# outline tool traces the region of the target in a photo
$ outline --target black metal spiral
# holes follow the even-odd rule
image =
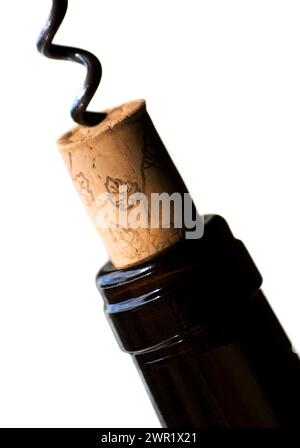
[[[52,0],[52,9],[48,20],[38,39],[37,46],[38,50],[45,56],[52,59],[66,60],[76,62],[85,66],[87,70],[87,74],[83,88],[77,97],[72,107],[71,114],[73,120],[79,124],[87,126],[94,126],[98,124],[105,118],[105,114],[86,111],[88,106],[99,86],[102,76],[102,67],[100,61],[92,54],[84,50],[71,47],[62,46],[53,44],[52,42],[66,14],[68,7],[68,0]]]

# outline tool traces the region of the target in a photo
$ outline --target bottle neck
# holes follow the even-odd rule
[[[104,299],[106,313],[114,328],[122,349],[131,353],[150,350],[155,346],[180,337],[182,333],[199,331],[204,328],[214,328],[216,323],[238,306],[240,306],[257,292],[261,285],[262,279],[243,244],[234,238],[225,220],[218,216],[206,216],[204,235],[200,240],[185,240],[176,244],[158,256],[125,269],[115,269],[110,262],[102,268],[97,277],[97,285]]]

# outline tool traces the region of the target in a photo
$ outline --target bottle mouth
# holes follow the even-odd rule
[[[156,254],[148,258],[130,265],[131,266],[120,268],[116,268],[110,260],[102,267],[97,276],[96,280],[97,286],[100,291],[106,289],[123,285],[148,276],[160,270],[160,268],[168,266],[179,269],[184,266],[184,264],[189,257],[191,249],[196,248],[192,242],[194,240],[182,240],[175,243],[171,246]],[[204,215],[204,226],[207,227],[211,220],[219,218],[224,222],[222,218],[220,218],[215,215]],[[180,248],[181,257],[178,257],[178,248]]]
[[[132,282],[144,279],[146,277],[150,277],[156,273],[159,274],[161,268],[173,265],[178,265],[180,260],[176,258],[175,254],[179,246],[183,246],[184,241],[179,241],[172,246],[159,253],[152,256],[140,262],[134,263],[127,267],[120,268],[116,268],[111,261],[107,262],[102,268],[98,274],[96,280],[97,287],[101,291],[106,290],[110,288],[122,286]]]
[[[186,294],[190,295],[190,285],[197,282],[201,291],[201,299],[204,303],[209,302],[212,307],[214,302],[221,302],[225,294],[230,298],[230,302],[234,303],[242,298],[249,297],[261,287],[262,279],[248,252],[240,240],[235,239],[224,219],[216,215],[205,216],[205,229],[203,238],[196,240],[184,239],[148,259],[123,268],[116,268],[110,261],[101,269],[96,278],[96,284],[106,303],[116,303],[136,298],[157,290],[164,294],[168,291],[184,290]],[[227,307],[228,302],[220,304]]]

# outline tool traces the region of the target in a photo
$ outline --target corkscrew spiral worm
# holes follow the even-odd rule
[[[98,124],[105,118],[105,114],[87,111],[88,106],[99,86],[102,76],[102,67],[100,61],[91,53],[81,49],[53,44],[53,40],[65,17],[68,7],[68,0],[52,0],[52,8],[47,22],[38,39],[37,46],[40,53],[49,58],[54,59],[72,61],[85,66],[87,70],[86,78],[82,89],[74,102],[71,111],[71,115],[74,121],[81,125],[90,126],[94,126]]]

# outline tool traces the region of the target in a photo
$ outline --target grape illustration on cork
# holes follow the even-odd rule
[[[124,104],[94,112],[87,109],[101,81],[102,66],[97,57],[85,50],[53,44],[53,40],[66,15],[68,0],[53,0],[49,19],[40,35],[37,46],[40,52],[49,58],[77,62],[85,67],[86,75],[83,86],[71,110],[71,115],[77,125],[58,139],[58,148],[78,195],[106,249],[108,260],[97,275],[96,283],[104,302],[104,311],[115,335],[120,348],[133,358],[163,428],[295,428],[299,421],[300,385],[300,361],[283,329],[261,289],[262,277],[243,243],[233,235],[225,219],[217,215],[200,215],[148,112],[145,99],[131,100]],[[188,131],[189,124],[183,113],[180,118],[181,124],[174,122],[174,132]],[[193,149],[183,148],[192,157]]]

